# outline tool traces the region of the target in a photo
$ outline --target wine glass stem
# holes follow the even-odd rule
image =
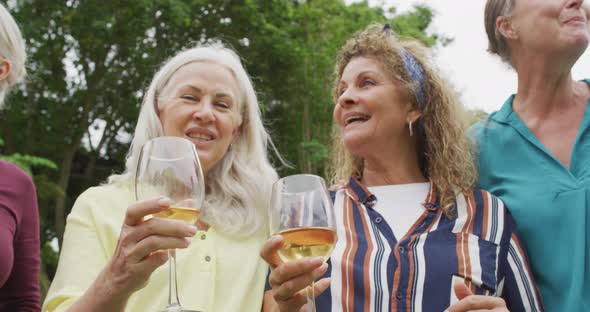
[[[310,288],[309,286],[306,291],[307,297],[308,312],[316,312],[315,299],[315,283],[313,280]]]
[[[176,254],[174,249],[170,249],[172,250],[168,250],[169,274],[169,290],[168,307],[181,307],[179,300],[177,290],[177,286],[176,263]]]

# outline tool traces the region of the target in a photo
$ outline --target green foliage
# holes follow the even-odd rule
[[[308,156],[311,161],[315,163],[322,163],[328,160],[329,152],[329,148],[322,143],[314,140],[310,141],[302,142],[301,147]]]
[[[59,255],[56,252],[50,245],[49,243],[46,243],[42,245],[41,250],[41,256],[46,266],[54,268],[57,267]],[[53,271],[51,272],[47,272],[52,276],[55,272]]]
[[[45,158],[28,155],[23,155],[19,153],[15,153],[7,156],[0,156],[0,160],[4,160],[15,164],[32,176],[32,168],[35,167],[46,168],[56,170],[57,168],[56,164],[50,160]]]

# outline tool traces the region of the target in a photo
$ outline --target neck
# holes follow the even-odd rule
[[[395,151],[388,153],[371,153],[378,156],[364,157],[364,165],[362,182],[366,186],[375,186],[384,185],[403,184],[424,182],[428,181],[423,175],[420,169],[415,148],[410,148],[403,151]]]
[[[567,60],[560,61],[560,56],[550,55],[538,56],[537,54],[529,53],[523,53],[517,57],[522,60],[528,60],[525,62],[517,62],[515,65],[518,76],[518,88],[516,97],[513,104],[513,110],[519,114],[540,116],[540,117],[558,113],[569,105],[575,104],[577,83],[571,78],[571,69],[575,62]]]

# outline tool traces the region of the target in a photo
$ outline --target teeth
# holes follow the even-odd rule
[[[188,134],[189,137],[195,139],[204,140],[208,141],[213,139],[214,138],[210,135],[199,133],[192,133]]]
[[[365,115],[354,115],[356,116],[351,116],[347,118],[346,117],[345,124],[347,125],[353,122],[360,121],[365,121],[369,119],[369,117]]]

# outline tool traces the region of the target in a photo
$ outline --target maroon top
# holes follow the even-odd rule
[[[40,247],[38,211],[35,188],[31,178],[17,167],[4,161],[0,161],[0,312],[17,311],[40,311],[39,271],[40,267]]]

